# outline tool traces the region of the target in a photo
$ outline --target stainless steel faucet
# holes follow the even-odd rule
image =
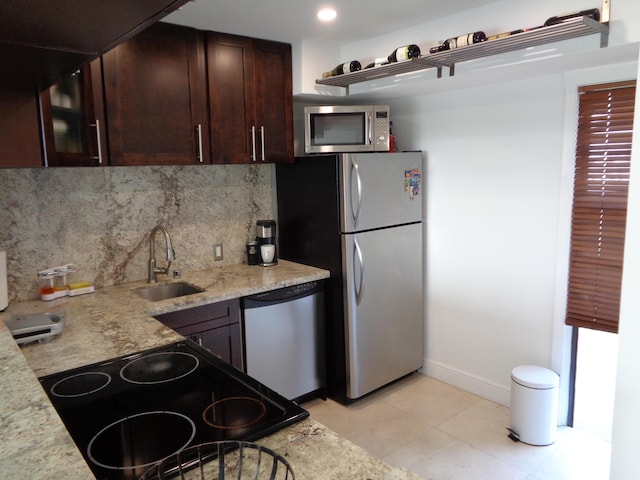
[[[168,230],[162,225],[158,225],[152,229],[149,239],[150,243],[150,255],[148,265],[148,283],[157,283],[156,274],[160,273],[163,274],[168,274],[172,260],[175,260],[175,253],[173,249],[171,240]],[[156,267],[155,250],[155,236],[158,231],[162,232],[165,238],[166,246],[166,254],[167,266],[164,268],[160,268]]]

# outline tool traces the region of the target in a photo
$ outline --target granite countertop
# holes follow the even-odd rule
[[[21,350],[31,368],[38,377],[160,346],[182,340],[182,336],[151,317],[156,315],[245,296],[301,283],[328,278],[328,271],[279,259],[279,264],[267,268],[240,264],[187,273],[183,273],[180,279],[163,281],[160,275],[158,285],[180,281],[202,288],[205,292],[155,302],[151,302],[140,297],[135,291],[150,286],[145,280],[99,289],[95,293],[58,299],[48,302],[37,300],[12,304],[5,314],[50,312],[63,316],[65,321],[65,330],[48,343],[34,343],[23,346]]]
[[[2,478],[9,480],[16,479],[70,479],[77,480],[94,478],[90,470],[45,393],[4,323],[0,321],[0,401],[0,443],[3,447],[0,456],[0,470]]]
[[[16,314],[50,312],[65,317],[65,330],[47,343],[34,343],[18,347],[4,323],[0,322],[0,442],[4,446],[0,458],[0,471],[3,479],[39,478],[75,480],[94,478],[91,472],[40,385],[37,377],[179,341],[184,338],[154,319],[154,315],[240,297],[310,281],[328,279],[329,271],[281,260],[277,266],[265,268],[240,264],[183,274],[177,281],[183,281],[204,289],[202,293],[156,302],[149,302],[136,294],[135,290],[150,286],[143,281],[99,289],[95,293],[73,297],[66,297],[49,302],[29,301],[12,304],[0,317]],[[298,479],[334,478],[369,479],[418,479],[414,474],[390,467],[312,419],[308,419],[258,441],[288,458]]]

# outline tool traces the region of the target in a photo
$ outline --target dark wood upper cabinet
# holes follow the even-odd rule
[[[264,130],[260,137],[262,143],[259,148],[261,156],[260,160],[271,162],[293,162],[293,124],[292,101],[292,68],[291,45],[257,39],[254,43],[254,78],[256,127]]]
[[[291,45],[211,32],[207,33],[207,57],[211,130],[211,150],[214,163],[251,163],[284,162],[293,161],[292,79]]]
[[[35,90],[8,90],[0,92],[0,106],[11,115],[0,117],[0,166],[42,166],[41,141],[43,137],[47,166],[142,165],[223,164],[287,162],[293,159],[292,83],[291,46],[282,43],[196,30],[188,27],[159,23],[150,27],[41,93],[42,136],[39,131],[38,94]]]
[[[42,159],[40,133],[38,115],[37,95],[36,91],[16,91],[0,89],[0,138],[0,167],[42,167]]]
[[[87,166],[108,165],[108,153],[103,90],[101,60],[97,59],[72,75],[65,77],[41,94],[41,103],[46,155],[46,165],[51,166]]]
[[[204,33],[191,28],[159,23],[117,47],[103,56],[103,72],[110,160],[110,165],[166,165],[211,163],[209,148],[209,129],[207,105],[205,53],[204,48]]]
[[[250,131],[253,121],[251,110],[253,91],[251,85],[247,80],[253,78],[251,38],[207,32],[207,55],[209,94],[209,107],[211,126],[211,150],[214,163],[249,163],[252,156],[252,143]]]
[[[0,77],[1,87],[30,91],[46,89],[64,76],[69,75],[118,44],[135,35],[189,1],[186,0],[7,0],[2,2],[2,14],[0,18],[0,64],[12,67],[6,69]]]

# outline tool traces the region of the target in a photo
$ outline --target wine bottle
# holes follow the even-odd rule
[[[336,66],[333,70],[322,73],[323,78],[327,78],[361,70],[361,65],[359,61],[353,59],[353,61],[340,64]]]
[[[582,11],[564,15],[551,17],[545,21],[544,26],[548,26],[558,24],[563,22],[572,18],[584,16],[591,18],[596,21],[600,21],[600,13],[598,8],[594,8],[592,9],[584,10]]]
[[[481,31],[478,31],[455,37],[450,38],[445,40],[439,45],[430,49],[430,53],[435,53],[453,49],[478,43],[484,42],[487,38],[485,33]]]
[[[393,122],[389,121],[389,152],[393,153],[397,151],[396,148],[396,141],[395,136],[393,132]]]
[[[387,65],[389,62],[387,57],[379,57],[374,60],[374,62],[369,63],[371,64],[366,65],[365,69],[373,68],[378,66]]]
[[[524,30],[520,29],[512,31],[501,33],[496,35],[492,35],[486,38],[487,41],[491,41],[497,39],[506,37],[520,33],[524,32]]]
[[[486,34],[482,31],[474,32],[459,36],[456,39],[456,47],[453,48],[458,48],[486,41]]]
[[[444,50],[443,42],[442,41],[437,45],[435,46],[430,48],[429,51],[432,54],[440,52]]]
[[[457,37],[453,37],[443,41],[441,45],[440,51],[444,51],[453,49],[457,48]]]
[[[419,47],[414,44],[410,44],[398,48],[391,53],[388,57],[388,63],[397,62],[407,60],[413,58],[419,57],[421,53]]]

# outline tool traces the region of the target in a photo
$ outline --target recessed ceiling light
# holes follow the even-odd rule
[[[337,14],[336,10],[331,8],[323,8],[318,11],[317,15],[318,19],[324,22],[328,22],[333,20],[336,18]]]

